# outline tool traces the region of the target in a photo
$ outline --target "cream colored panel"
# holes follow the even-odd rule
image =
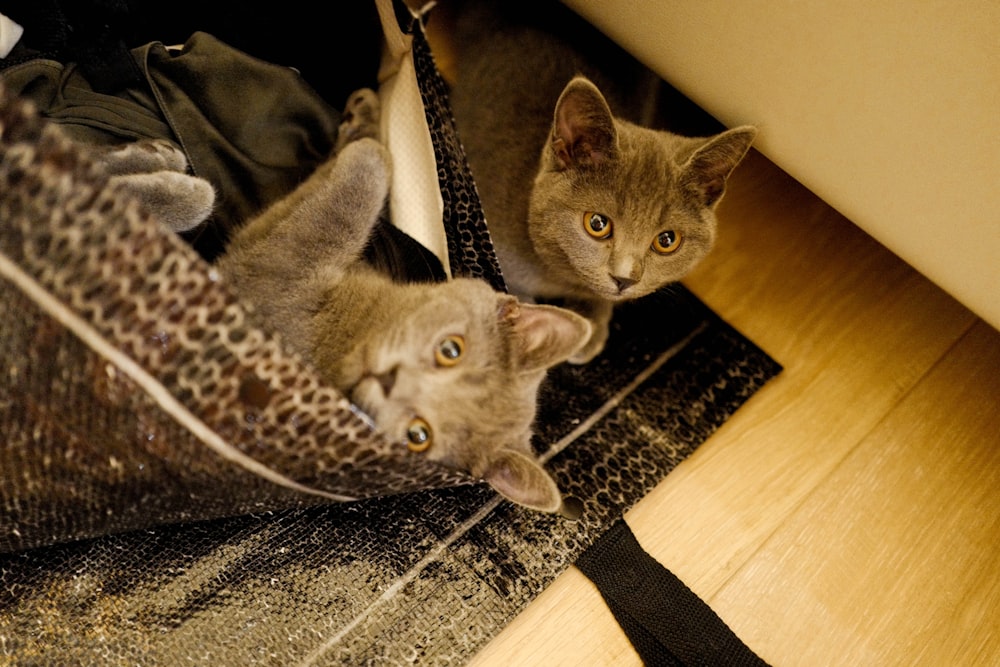
[[[760,151],[881,242],[999,329],[1000,325],[1000,40],[1000,4],[994,0],[876,0],[829,3],[816,0],[672,0],[659,2],[631,0],[563,0],[726,125],[755,124],[762,130],[755,144]]]

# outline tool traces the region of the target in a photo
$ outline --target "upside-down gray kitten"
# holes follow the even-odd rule
[[[614,304],[646,295],[684,277],[712,248],[717,226],[714,210],[723,194],[728,176],[747,152],[757,130],[743,126],[706,138],[691,138],[643,127],[624,118],[631,110],[624,94],[639,92],[633,84],[644,79],[622,71],[617,80],[603,77],[602,60],[613,56],[609,41],[581,35],[564,36],[581,26],[560,3],[487,2],[468,0],[457,3],[456,75],[451,97],[457,128],[476,182],[496,252],[510,291],[520,297],[558,301],[589,317],[595,328],[591,339],[570,361],[587,363],[604,348]]]
[[[256,310],[259,318],[316,367],[320,374],[368,414],[383,433],[415,452],[480,477],[509,499],[536,510],[574,515],[577,509],[565,507],[555,482],[536,459],[531,443],[538,388],[549,368],[570,358],[590,336],[589,322],[567,309],[519,303],[515,297],[495,291],[482,280],[460,278],[438,283],[398,283],[366,264],[361,257],[386,199],[391,159],[376,139],[378,102],[373,92],[365,90],[351,96],[338,153],[294,191],[237,230],[216,267]]]

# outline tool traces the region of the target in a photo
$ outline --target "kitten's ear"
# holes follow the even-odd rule
[[[586,78],[577,76],[568,83],[558,99],[555,110],[551,141],[551,148],[556,166],[560,170],[571,168],[584,168],[597,165],[618,155],[618,143],[617,132],[609,106],[598,88]]]
[[[505,498],[531,509],[547,512],[556,512],[562,509],[563,503],[560,491],[552,478],[539,462],[524,454],[510,449],[500,449],[483,474],[484,480]]]
[[[710,139],[695,151],[685,166],[685,182],[701,196],[704,206],[711,207],[720,200],[725,190],[726,182],[730,174],[747,153],[757,133],[756,127],[742,126],[722,133]]]
[[[502,296],[498,316],[502,324],[507,324],[511,333],[511,354],[513,363],[519,371],[534,371],[547,369],[569,359],[574,354],[590,339],[591,325],[587,319],[568,309],[547,305],[524,304],[509,296]]]

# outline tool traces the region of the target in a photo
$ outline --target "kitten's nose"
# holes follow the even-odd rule
[[[629,277],[624,277],[612,275],[611,276],[617,287],[620,294],[627,289],[638,282],[637,280]]]
[[[625,251],[610,258],[608,273],[618,289],[619,294],[623,293],[628,289],[639,282],[643,275],[644,269],[642,260],[636,257],[631,253]]]
[[[388,396],[395,384],[397,373],[397,368],[395,367],[386,372],[374,376],[382,388],[384,395]]]

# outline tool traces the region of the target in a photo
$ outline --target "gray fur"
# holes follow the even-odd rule
[[[556,307],[524,304],[478,280],[458,278],[447,282],[399,284],[359,259],[383,206],[389,185],[390,157],[366,129],[353,128],[351,142],[292,193],[238,230],[218,265],[221,273],[255,306],[262,321],[270,324],[329,381],[372,417],[378,428],[405,447],[409,428],[418,417],[430,425],[434,443],[420,454],[483,478],[510,500],[541,511],[557,512],[563,507],[558,487],[535,458],[531,443],[538,388],[548,369],[572,356],[590,336],[589,322],[570,311]],[[455,364],[441,364],[434,353],[445,339],[458,335],[464,342],[464,352]],[[366,113],[347,114],[348,122],[369,123],[373,96],[353,97]]]
[[[408,432],[417,419],[431,428],[431,446],[418,454],[481,477],[509,499],[534,509],[571,515],[575,511],[564,504],[556,484],[536,459],[531,442],[539,386],[549,368],[566,360],[584,345],[592,332],[588,321],[568,309],[523,303],[480,280],[458,278],[444,283],[399,284],[360,259],[385,202],[390,180],[390,156],[377,140],[378,98],[367,88],[351,95],[339,133],[338,154],[319,167],[303,184],[236,231],[217,265],[223,277],[252,305],[262,326],[278,334],[318,370],[319,374],[370,416],[381,431],[407,448]],[[108,172],[173,230],[208,217],[212,203],[197,217],[205,192],[215,198],[209,183],[183,173],[188,164],[182,152],[163,142],[138,142],[98,154]],[[459,335],[465,347],[456,364],[441,365],[434,352],[448,337]]]
[[[557,301],[585,315],[593,323],[593,338],[570,361],[586,363],[604,348],[614,304],[649,294],[686,276],[712,249],[717,227],[715,212],[729,175],[748,150],[757,130],[746,125],[708,138],[690,138],[644,127],[625,119],[630,109],[640,109],[643,96],[651,94],[641,74],[623,72],[619,80],[601,77],[600,59],[610,52],[593,40],[584,40],[586,53],[571,39],[561,39],[551,30],[519,22],[521,14],[509,6],[506,15],[491,3],[469,1],[459,5],[457,44],[457,76],[451,98],[458,128],[477,184],[497,255],[511,292],[523,298]],[[612,234],[602,240],[590,236],[584,228],[586,212],[600,213],[611,221]],[[681,243],[671,255],[658,253],[652,246],[664,231],[679,235]]]
[[[210,216],[215,202],[215,192],[211,184],[203,179],[187,174],[188,160],[181,149],[165,140],[142,140],[115,146],[90,148],[93,159],[101,165],[109,175],[111,185],[120,188],[139,201],[171,231],[184,232],[196,228]]]

